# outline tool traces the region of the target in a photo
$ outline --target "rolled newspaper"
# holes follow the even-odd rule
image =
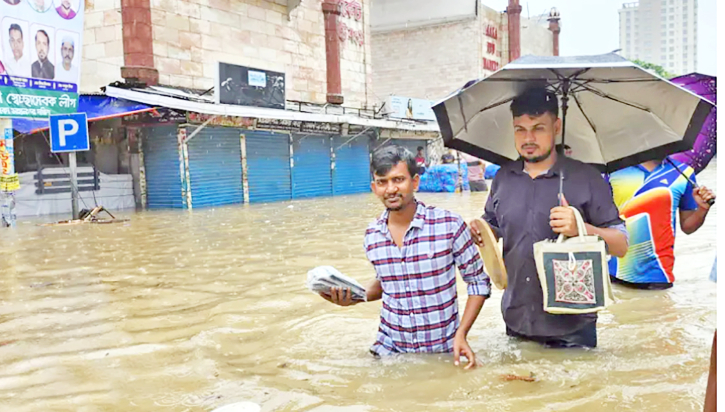
[[[320,266],[309,271],[307,275],[307,287],[313,292],[317,294],[322,293],[329,294],[331,287],[346,289],[350,289],[353,300],[366,301],[366,291],[364,287],[355,280],[343,274],[333,267],[329,266]]]

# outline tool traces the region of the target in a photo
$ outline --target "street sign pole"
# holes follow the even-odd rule
[[[88,132],[87,118],[85,113],[77,113],[66,115],[51,115],[49,119],[51,140],[51,151],[54,153],[68,153],[68,158],[69,162],[72,208],[72,215],[74,220],[79,219],[79,209],[78,205],[79,191],[77,177],[77,166],[76,151],[88,151],[90,147]]]
[[[78,196],[77,171],[76,152],[70,152],[69,155],[70,181],[71,186],[72,206],[72,212],[73,220],[79,219]]]

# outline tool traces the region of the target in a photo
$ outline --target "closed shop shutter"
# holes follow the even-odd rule
[[[331,138],[327,136],[317,136],[301,134],[293,134],[293,153],[294,159],[292,173],[292,197],[295,199],[322,196],[332,196],[331,150]]]
[[[182,196],[177,130],[176,126],[146,128],[143,141],[143,156],[145,173],[147,208],[151,209],[168,208],[185,208],[186,204]]]
[[[205,127],[187,143],[192,206],[195,208],[243,203],[243,184],[242,177],[240,129],[221,127]]]
[[[333,170],[333,191],[334,195],[338,195],[362,193],[370,192],[370,187],[371,181],[369,140],[368,136],[360,136],[351,141],[349,137],[338,137],[333,138],[333,146],[335,153],[335,166]]]
[[[247,179],[249,191],[249,203],[269,202],[287,200],[291,199],[291,180],[289,135],[271,132],[255,131],[244,131],[245,138],[247,170]]]

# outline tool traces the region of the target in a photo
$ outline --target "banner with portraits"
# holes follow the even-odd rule
[[[0,117],[17,117],[46,118],[51,114],[77,113],[82,54],[82,43],[84,8],[84,0],[0,0]]]

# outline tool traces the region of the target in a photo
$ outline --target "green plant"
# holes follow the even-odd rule
[[[676,75],[667,71],[666,69],[659,65],[639,60],[633,60],[633,64],[634,63],[638,65],[647,70],[651,70],[661,77],[666,79],[670,79],[676,77]]]

